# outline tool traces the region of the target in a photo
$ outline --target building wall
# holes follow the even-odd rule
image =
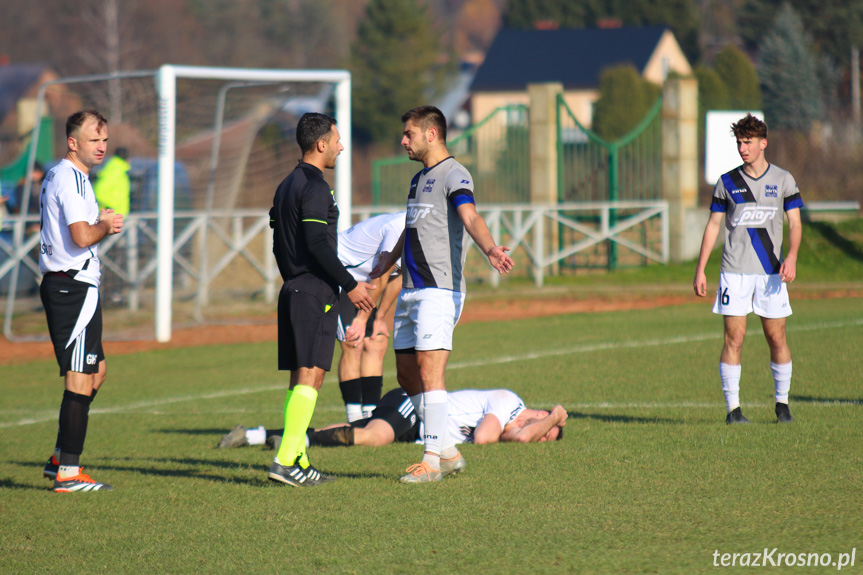
[[[663,84],[668,72],[675,72],[683,77],[692,75],[692,69],[687,59],[671,31],[666,30],[657,45],[643,72],[643,77],[652,82],[659,85]]]
[[[642,74],[644,78],[660,86],[664,83],[667,72],[675,72],[681,76],[691,76],[692,68],[671,31],[667,29],[661,37]],[[495,92],[476,92],[471,95],[471,121],[475,124],[485,119],[498,107],[518,104],[529,105],[527,85],[523,91]],[[598,87],[589,89],[569,89],[564,92],[565,101],[579,123],[588,128],[592,126],[592,115],[593,105],[599,97]]]

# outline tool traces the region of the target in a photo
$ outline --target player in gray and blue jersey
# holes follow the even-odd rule
[[[404,130],[401,143],[411,159],[422,163],[424,167],[413,179],[409,190],[405,231],[392,253],[383,255],[371,276],[376,278],[402,258],[403,287],[398,299],[395,315],[393,345],[395,349],[399,384],[409,396],[424,424],[424,453],[421,463],[410,466],[400,481],[407,483],[422,483],[441,480],[442,476],[456,473],[464,469],[465,463],[447,429],[447,395],[444,378],[446,365],[452,345],[452,334],[463,307],[465,291],[463,239],[466,231],[488,259],[490,264],[501,273],[508,273],[514,263],[507,253],[508,247],[496,245],[474,202],[472,176],[449,153],[446,146],[446,121],[439,109],[425,105],[403,114]]]
[[[727,409],[726,424],[750,422],[742,415],[739,399],[739,384],[741,373],[741,350],[746,331],[746,316],[752,312],[761,317],[763,330],[769,346],[775,387],[775,411],[778,422],[792,422],[788,401],[792,370],[791,355],[785,336],[786,317],[792,314],[786,285],[796,278],[796,260],[802,237],[802,225],[800,213],[803,203],[794,178],[786,171],[767,162],[764,153],[767,143],[767,125],[750,114],[731,126],[743,165],[723,175],[715,187],[709,220],[705,230],[693,285],[696,295],[706,296],[706,264],[725,219],[725,238],[720,277],[713,312],[724,316],[725,343],[721,354],[719,370]],[[783,213],[788,219],[789,229],[788,251],[783,261],[781,252],[783,237]]]

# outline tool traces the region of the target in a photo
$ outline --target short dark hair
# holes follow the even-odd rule
[[[296,138],[303,154],[313,151],[318,141],[325,139],[329,136],[332,126],[336,125],[336,121],[333,117],[319,113],[305,113],[299,120],[296,131]]]
[[[424,130],[434,126],[441,137],[443,142],[446,143],[447,129],[446,119],[441,111],[437,107],[431,106],[421,106],[412,109],[402,115],[401,122],[405,123],[410,120]]]
[[[735,138],[741,140],[749,138],[754,138],[767,139],[767,127],[766,123],[750,114],[748,114],[736,123],[732,124],[731,128]]]
[[[108,124],[107,120],[101,113],[94,109],[86,109],[77,112],[68,117],[66,124],[66,137],[68,138],[78,131],[85,122],[90,119],[95,119],[97,122],[97,127],[100,129]]]

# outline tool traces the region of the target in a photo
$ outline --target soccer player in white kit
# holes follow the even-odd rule
[[[107,236],[121,232],[124,216],[107,209],[99,210],[89,178],[89,171],[103,161],[107,145],[107,121],[97,110],[84,110],[69,117],[66,124],[67,152],[63,160],[46,175],[40,194],[41,225],[40,268],[43,274],[40,292],[61,376],[65,376],[65,389],[59,415],[59,429],[55,452],[44,469],[44,476],[54,479],[54,492],[74,492],[112,490],[110,485],[94,481],[82,471],[79,461],[86,437],[90,404],[106,378],[106,363],[101,341],[102,319],[99,291],[101,273],[97,244]]]
[[[466,231],[499,273],[509,273],[514,261],[507,255],[508,247],[496,245],[483,219],[476,210],[473,192],[473,180],[469,172],[449,154],[446,144],[446,120],[440,110],[432,106],[422,106],[406,112],[402,117],[404,128],[401,143],[411,159],[422,163],[424,168],[412,178],[407,201],[406,229],[394,251],[381,259],[371,277],[385,272],[401,258],[403,286],[396,305],[393,344],[396,354],[398,382],[410,397],[424,424],[424,454],[421,462],[410,466],[400,480],[404,483],[422,483],[440,481],[442,477],[464,469],[465,461],[447,432],[447,396],[444,374],[452,343],[453,330],[462,311],[466,289],[463,268],[466,255],[462,248]]]
[[[378,302],[378,307],[370,312],[355,309],[344,293],[340,294],[339,320],[337,335],[342,351],[338,368],[339,386],[346,409],[347,422],[351,422],[370,417],[381,395],[383,375],[383,363],[390,336],[387,324],[387,316],[395,301],[403,283],[395,265],[393,274],[385,274],[378,280],[376,288],[370,292],[371,297]],[[367,281],[380,253],[393,251],[405,227],[405,211],[395,213],[379,215],[362,221],[338,234],[338,258],[356,281]]]
[[[803,203],[794,178],[786,171],[767,162],[764,153],[767,143],[767,125],[762,121],[748,114],[731,126],[743,164],[721,177],[714,190],[710,217],[705,230],[693,284],[695,294],[700,297],[706,296],[705,267],[725,218],[725,243],[722,256],[721,271],[713,312],[724,316],[724,344],[720,358],[719,370],[727,409],[726,424],[750,423],[742,414],[739,398],[739,385],[741,374],[741,351],[746,331],[747,314],[753,312],[760,317],[770,352],[775,391],[775,414],[779,423],[793,422],[788,405],[792,368],[791,354],[786,339],[786,318],[792,314],[786,286],[796,278],[796,261],[802,237],[802,224],[800,212]],[[781,253],[783,237],[783,212],[788,221],[789,229],[788,251],[783,261]]]

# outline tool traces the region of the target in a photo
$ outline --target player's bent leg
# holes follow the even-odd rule
[[[391,425],[383,419],[371,419],[365,426],[354,429],[354,444],[374,447],[378,447],[392,444],[395,440],[395,434]]]

